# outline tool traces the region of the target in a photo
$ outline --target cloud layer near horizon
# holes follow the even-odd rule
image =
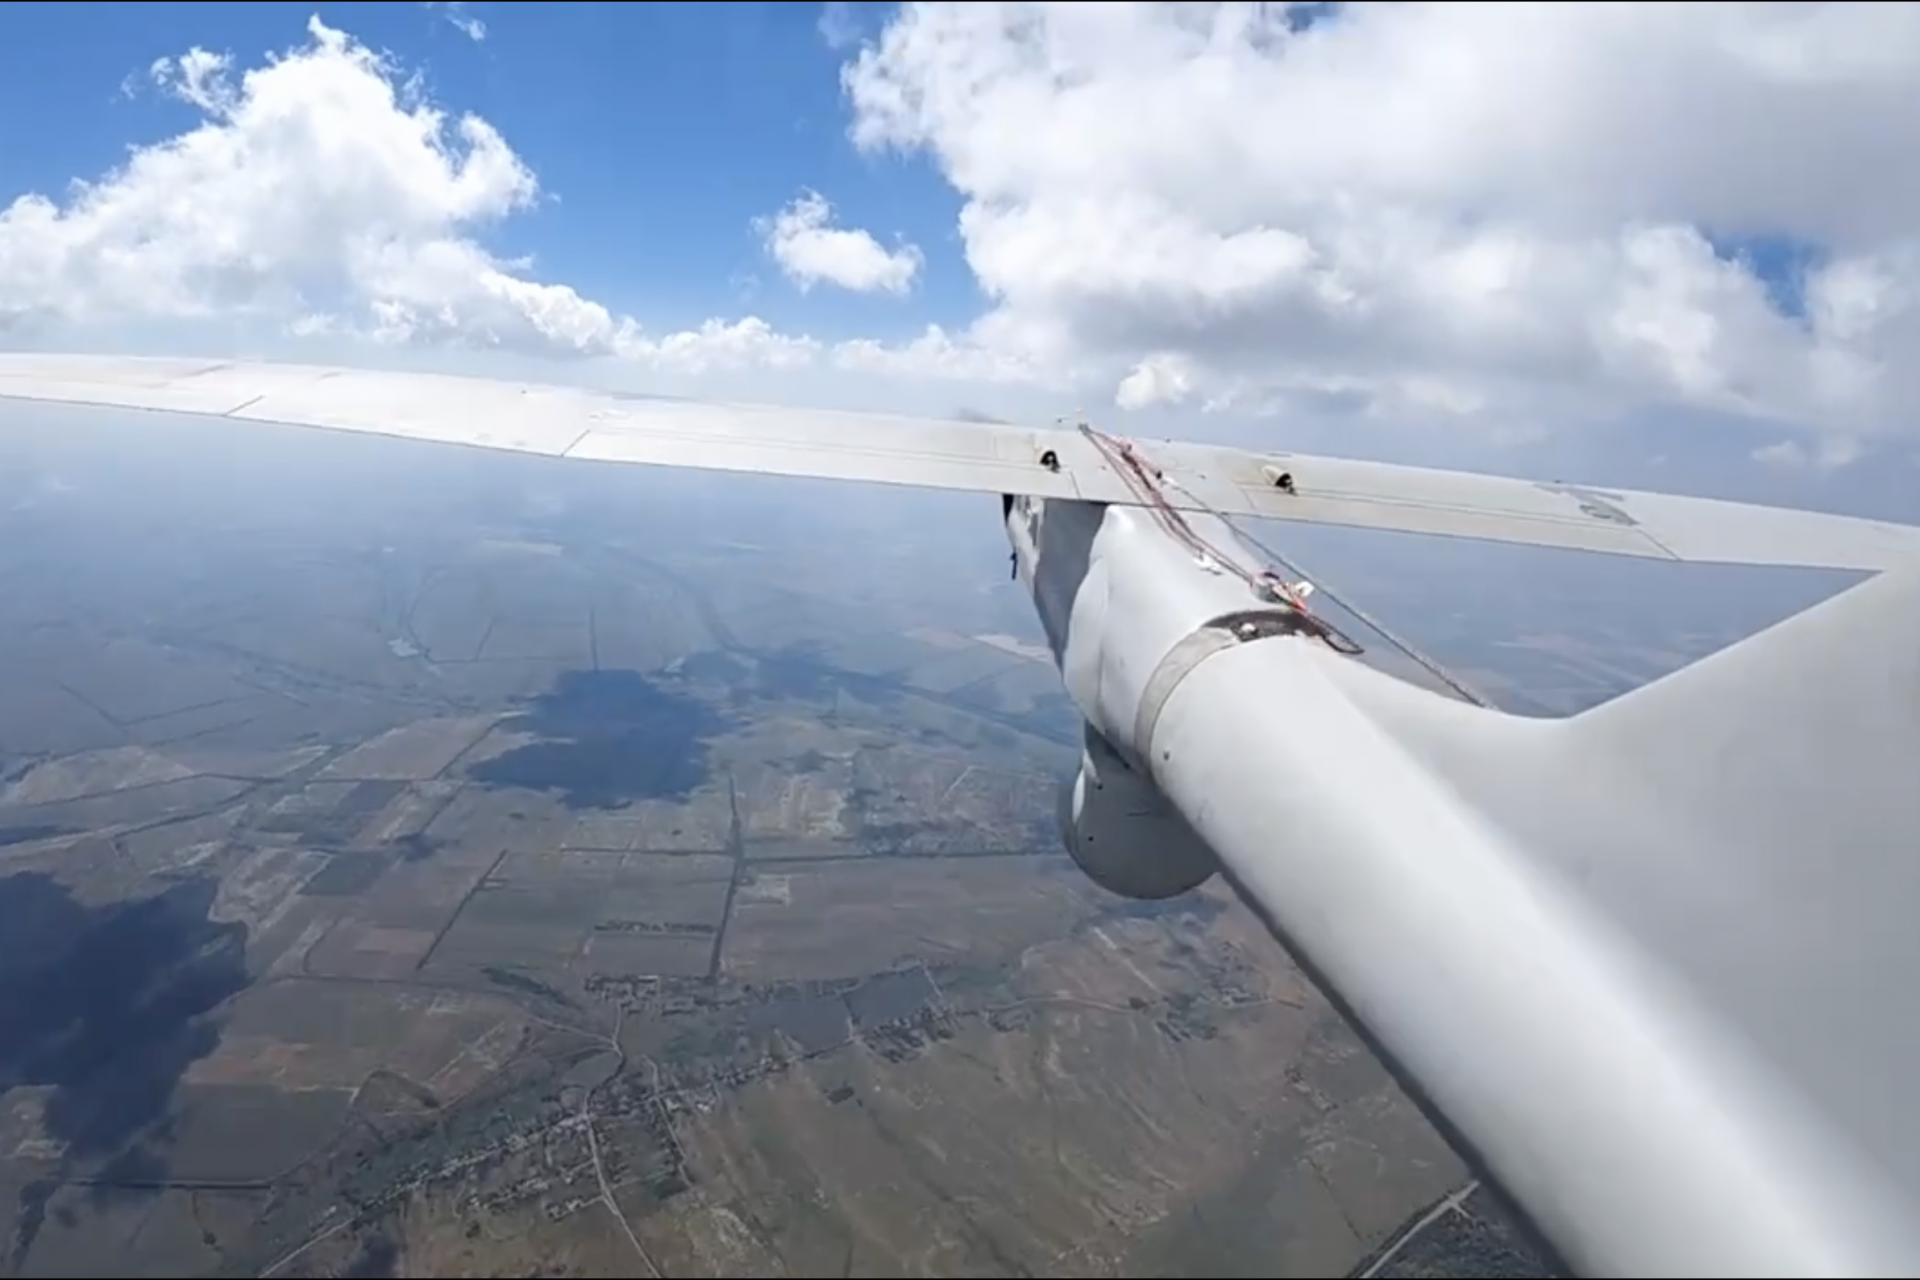
[[[25,193],[0,213],[0,326],[248,316],[304,334],[610,358],[678,371],[825,368],[952,383],[1026,384],[1118,401],[1430,419],[1491,431],[1542,417],[1569,423],[1670,406],[1744,417],[1804,433],[1796,457],[1842,461],[1873,441],[1907,434],[1920,393],[1920,169],[1920,7],[1896,4],[1357,4],[1309,24],[1297,5],[906,4],[842,69],[854,146],[925,154],[963,198],[959,237],[989,306],[965,333],[929,329],[913,342],[822,342],[737,315],[664,334],[485,248],[485,229],[530,208],[541,193],[534,166],[487,122],[428,101],[406,69],[314,19],[303,46],[248,65],[196,48],[150,68],[151,84],[198,110],[199,124],[60,197]],[[768,251],[791,281],[911,296],[921,253],[832,223],[829,194],[803,193],[786,209],[758,213]]]

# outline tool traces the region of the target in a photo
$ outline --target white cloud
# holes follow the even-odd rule
[[[1120,383],[1116,393],[1116,403],[1123,409],[1138,408],[1157,403],[1181,403],[1191,394],[1193,379],[1191,360],[1179,353],[1155,353],[1140,361]]]
[[[776,215],[757,222],[766,250],[789,280],[804,292],[821,282],[858,292],[907,293],[924,261],[920,249],[908,243],[889,251],[867,230],[833,227],[833,208],[819,193],[807,190]]]
[[[426,7],[438,11],[449,24],[476,43],[485,41],[487,34],[487,27],[483,21],[469,12],[463,0],[427,0]]]
[[[828,47],[835,50],[846,49],[858,43],[861,36],[860,24],[851,4],[843,0],[828,0],[820,6],[821,12],[817,20],[816,28]]]
[[[768,369],[1031,389],[1132,408],[1168,405],[1463,424],[1483,439],[1530,439],[1542,425],[1676,406],[1757,418],[1790,447],[1756,450],[1768,461],[1832,468],[1920,419],[1920,5],[1906,4],[1353,4],[1302,30],[1291,5],[1014,3],[903,4],[842,72],[857,146],[924,153],[964,197],[959,237],[989,307],[971,326],[928,329],[911,342],[819,342],[746,317],[661,335],[486,245],[490,227],[536,210],[543,196],[534,171],[488,123],[430,103],[416,78],[316,19],[306,45],[248,67],[199,49],[154,65],[152,84],[202,113],[199,125],[58,198],[27,194],[0,212],[0,326],[237,317],[300,335],[609,358],[680,373]],[[759,225],[771,256],[794,283],[909,294],[923,266],[919,250],[834,225],[827,200],[811,192]],[[1807,262],[1794,307],[1719,239],[1766,257],[1770,241],[1792,241]]]
[[[1490,419],[1614,412],[1668,402],[1867,435],[1901,429],[1920,407],[1920,312],[1914,308],[1920,205],[1920,8],[1910,4],[1355,4],[1304,30],[1285,4],[1013,4],[908,4],[843,74],[859,145],[926,152],[968,200],[960,222],[969,263],[995,304],[973,336],[1036,361],[1101,372],[1129,404],[1192,397],[1253,407],[1313,403],[1329,393],[1393,414]],[[1715,253],[1707,233],[1728,238],[1790,237],[1819,246],[1802,316],[1783,314],[1749,266]]]
[[[153,64],[153,85],[204,113],[201,125],[167,142],[136,149],[123,167],[75,189],[64,203],[29,193],[0,212],[0,328],[63,320],[80,323],[249,317],[284,323],[297,335],[353,333],[384,343],[426,342],[571,355],[621,357],[686,371],[739,366],[788,366],[813,360],[819,344],[776,333],[754,317],[658,337],[564,285],[541,282],[523,264],[500,260],[476,238],[487,225],[532,208],[540,197],[536,176],[493,127],[474,116],[449,117],[382,56],[313,19],[308,45],[235,76],[229,57],[199,49]]]
[[[1861,456],[1856,442],[1845,436],[1833,436],[1821,440],[1812,448],[1796,440],[1780,440],[1760,447],[1751,452],[1753,460],[1775,470],[1789,473],[1807,471],[1834,471],[1855,461]]]

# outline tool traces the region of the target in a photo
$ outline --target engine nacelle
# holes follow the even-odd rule
[[[1085,730],[1082,765],[1076,776],[1061,786],[1060,817],[1062,839],[1076,864],[1097,886],[1134,900],[1162,900],[1199,888],[1218,868],[1217,858],[1150,780],[1135,771],[1096,730]]]

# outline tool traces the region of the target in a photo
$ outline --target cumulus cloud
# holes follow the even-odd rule
[[[534,173],[491,125],[472,115],[454,117],[424,99],[418,86],[383,57],[314,18],[306,46],[236,76],[229,56],[199,49],[152,64],[153,86],[202,112],[202,123],[177,138],[135,150],[125,165],[94,182],[78,184],[64,202],[28,193],[0,212],[0,324],[259,317],[301,334],[346,333],[386,343],[430,342],[570,355],[623,357],[691,370],[750,364],[782,366],[811,361],[818,344],[774,332],[761,321],[713,322],[693,332],[656,336],[565,285],[538,281],[524,263],[501,261],[476,238],[488,225],[534,207],[540,192]]]
[[[966,2],[909,4],[843,71],[858,145],[928,155],[967,200],[959,223],[969,263],[994,305],[969,337],[1036,362],[1098,372],[1127,404],[1182,401],[1270,408],[1336,401],[1396,414],[1512,420],[1676,404],[1866,436],[1900,428],[1920,402],[1919,271],[1920,7],[1882,4],[1076,4]],[[1760,278],[1752,261],[1783,245],[1806,263],[1784,289]]]
[[[817,192],[805,191],[775,216],[758,221],[766,250],[787,278],[804,292],[823,283],[859,292],[880,292],[902,295],[908,292],[924,261],[920,249],[907,243],[888,251],[868,230],[833,227],[833,206]]]
[[[615,358],[679,372],[799,368],[1071,393],[1077,401],[1467,424],[1487,438],[1524,439],[1546,425],[1679,407],[1757,420],[1756,456],[1773,465],[1831,469],[1920,417],[1920,6],[1897,4],[1114,4],[966,2],[902,4],[841,70],[853,146],[926,157],[963,198],[958,237],[988,306],[970,325],[928,328],[911,340],[821,343],[748,317],[659,334],[486,245],[490,228],[540,207],[537,175],[488,122],[440,107],[394,62],[315,20],[305,45],[246,68],[199,48],[154,64],[151,87],[196,108],[199,124],[58,197],[26,194],[0,212],[0,323],[248,317],[300,334]],[[836,225],[826,198],[810,191],[758,225],[770,254],[795,284],[910,294],[924,265],[919,250]],[[839,13],[827,35],[853,40]]]

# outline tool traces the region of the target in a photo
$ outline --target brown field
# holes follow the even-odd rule
[[[324,1241],[302,1254],[298,1268],[284,1274],[311,1275],[347,1275],[368,1258],[391,1258],[389,1275],[454,1276],[499,1280],[536,1275],[581,1276],[648,1275],[611,1213],[592,1202],[554,1221],[537,1202],[514,1211],[489,1215],[479,1231],[468,1230],[474,1220],[454,1196],[427,1190],[408,1197],[403,1209],[382,1233],[369,1236],[349,1233]]]
[[[837,499],[762,529],[720,528],[800,506],[688,498],[704,482],[453,453],[424,487],[375,440],[205,439],[222,459],[274,455],[247,483],[208,484],[188,465],[157,478],[207,423],[78,444],[65,432],[32,433],[62,470],[143,447],[138,487],[83,484],[41,508],[8,505],[23,460],[0,456],[0,575],[0,983],[0,1273],[28,1275],[670,1275],[1339,1274],[1462,1178],[1460,1168],[1251,917],[1214,892],[1162,906],[1124,905],[1091,887],[1057,850],[1050,820],[1075,729],[983,507],[978,539],[929,524],[922,493],[889,537]],[[820,550],[849,541],[843,515],[862,530],[860,565]]]
[[[459,780],[445,779],[411,783],[368,823],[355,838],[355,845],[376,846],[421,835],[457,795],[463,785]]]
[[[0,802],[9,807],[38,806],[186,779],[196,772],[161,753],[137,747],[124,747],[80,753],[33,767],[0,791]]]
[[[1014,991],[979,1016],[956,1020],[951,1037],[895,1062],[858,1043],[684,1112],[675,1132],[696,1173],[694,1189],[657,1207],[637,1188],[621,1198],[665,1273],[692,1276],[807,1274],[914,1275],[1338,1274],[1420,1205],[1459,1184],[1461,1167],[1297,977],[1209,1004],[1205,972],[1193,969],[1191,945],[1210,938],[1207,966],[1239,970],[1242,946],[1270,945],[1244,913],[1229,910],[1210,925],[1125,921],[1030,949]],[[1168,999],[1193,1001],[1201,1016],[1169,1024]],[[1199,1255],[1224,1270],[1187,1267]]]
[[[852,976],[893,968],[898,961],[958,959],[1011,959],[1026,947],[1060,934],[1093,912],[1090,891],[1056,860],[1020,856],[940,859],[892,859],[784,866],[776,875],[779,892],[748,889],[766,873],[755,870],[736,900],[722,963],[725,973],[738,980],[765,981]]]
[[[555,853],[514,853],[503,859],[466,905],[433,952],[434,965],[479,965],[492,960],[546,971],[573,968],[584,974],[701,976],[707,974],[733,874],[733,859],[719,854],[662,854],[562,851]]]
[[[286,1088],[357,1088],[374,1069],[386,1069],[421,1084],[440,1075],[484,1044],[496,1044],[508,1027],[516,1037],[525,1017],[511,1002],[495,997],[442,992],[414,986],[349,984],[291,979],[257,986],[237,1001],[217,1049],[191,1067],[188,1080],[206,1083],[264,1083]],[[483,1061],[500,1056],[489,1051]]]
[[[799,773],[784,765],[736,767],[735,780],[744,838],[750,841],[804,841],[830,845],[853,836],[846,807],[852,781],[852,761],[841,759],[822,759],[814,771]]]
[[[619,871],[605,882],[598,922],[630,920],[660,925],[697,925],[716,930],[721,922],[734,872],[733,859],[717,855],[627,855]]]
[[[432,929],[411,929],[384,927],[347,919],[334,922],[306,951],[301,972],[314,977],[372,979],[404,979],[416,970],[432,948],[438,933]]]
[[[642,936],[596,933],[587,938],[573,966],[581,974],[635,977],[656,976],[693,978],[706,976],[711,967],[714,938],[698,936]]]
[[[566,847],[587,850],[650,852],[700,851],[721,852],[728,848],[733,818],[732,800],[724,777],[699,789],[685,801],[641,799],[615,812],[588,812],[578,816],[563,839]]]

